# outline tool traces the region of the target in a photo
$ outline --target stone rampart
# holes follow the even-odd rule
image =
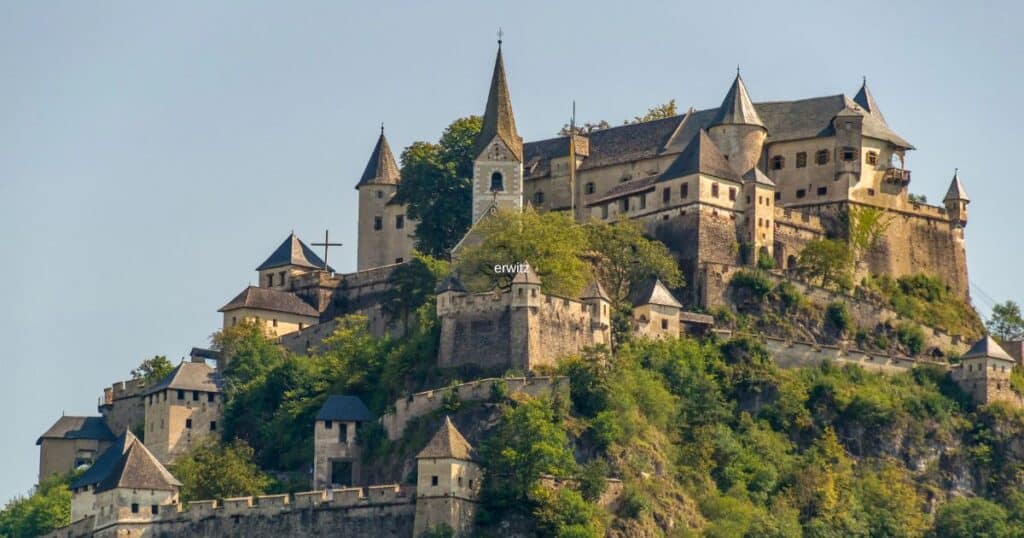
[[[442,408],[444,395],[453,390],[460,401],[486,401],[492,396],[492,388],[495,384],[504,383],[509,394],[518,393],[527,394],[533,397],[550,396],[558,392],[567,397],[569,388],[568,378],[562,376],[494,378],[482,379],[449,387],[445,387],[412,394],[394,403],[394,410],[387,413],[381,418],[381,422],[391,441],[400,439],[409,421]]]
[[[911,370],[916,366],[932,365],[949,370],[949,364],[942,362],[930,361],[925,359],[860,350],[846,345],[823,345],[789,340],[757,334],[746,335],[750,336],[762,342],[777,365],[783,368],[801,368],[819,365],[827,361],[842,365],[847,364],[854,364],[862,367],[866,370],[890,374],[895,374]]]
[[[133,379],[114,383],[103,390],[103,395],[98,403],[98,409],[108,426],[115,435],[120,435],[133,426],[142,424],[145,419],[145,413],[144,404],[141,396],[145,389],[142,379]]]

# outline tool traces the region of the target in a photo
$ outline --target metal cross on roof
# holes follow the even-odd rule
[[[329,237],[329,230],[325,230],[325,238],[324,242],[320,243],[312,243],[313,246],[324,246],[324,254],[323,258],[324,266],[324,270],[328,270],[328,250],[330,246],[342,246],[342,243],[334,243],[330,242]]]

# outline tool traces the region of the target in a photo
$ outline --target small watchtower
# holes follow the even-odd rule
[[[317,414],[314,427],[314,488],[349,487],[359,484],[360,476],[360,451],[357,442],[358,429],[365,423],[375,420],[375,418],[358,396],[334,395],[329,397]]]
[[[419,536],[428,531],[446,525],[454,531],[456,536],[469,536],[473,525],[481,483],[482,473],[476,461],[474,450],[446,415],[444,422],[428,444],[416,457],[417,463],[416,510],[413,536]]]
[[[650,279],[634,289],[629,298],[630,302],[633,306],[633,320],[637,334],[651,338],[678,338],[680,334],[680,317],[683,307],[659,279]]]
[[[955,170],[950,186],[943,200],[951,225],[955,228],[962,228],[966,227],[968,214],[967,207],[970,201],[958,176],[958,170]]]
[[[951,376],[963,390],[969,393],[978,405],[986,405],[995,401],[1005,401],[1019,404],[1020,398],[1010,387],[1010,376],[1016,361],[990,336],[986,336],[973,345],[961,359],[960,367],[952,370]]]
[[[594,333],[595,337],[595,343],[609,345],[611,344],[611,301],[605,290],[597,280],[592,280],[586,288],[580,298],[582,302],[590,308],[591,314],[591,329]]]

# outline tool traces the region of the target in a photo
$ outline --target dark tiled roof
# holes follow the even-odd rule
[[[712,120],[712,125],[751,125],[765,127],[750,98],[744,83],[738,72],[731,86],[717,112]]]
[[[682,309],[682,305],[678,301],[664,285],[659,279],[650,279],[645,282],[634,287],[628,298],[629,302],[636,306],[648,304],[673,307]]]
[[[102,441],[113,441],[115,437],[102,417],[62,416],[43,434],[38,438],[36,444],[40,445],[43,439],[86,439]]]
[[[133,436],[133,440],[126,442],[126,448],[119,456],[104,478],[96,485],[96,493],[118,488],[174,491],[182,485],[152,454],[138,439]]]
[[[650,176],[644,178],[631,180],[617,185],[598,198],[588,202],[588,206],[598,205],[608,201],[620,198],[654,190],[656,182],[659,180],[659,176]]]
[[[704,130],[700,130],[694,138],[669,166],[660,178],[665,180],[687,176],[698,173],[738,182],[743,181],[740,177]]]
[[[655,157],[660,154],[685,116],[677,116],[668,118],[610,128],[589,133],[590,156],[579,167],[583,170]]]
[[[755,167],[745,173],[743,176],[744,181],[753,182],[767,186],[775,187],[776,186],[775,182],[755,166]]]
[[[249,286],[218,311],[225,312],[243,308],[247,308],[300,315],[312,317],[319,317],[318,311],[301,299],[294,293],[268,288]]]
[[[370,422],[376,419],[359,397],[355,396],[341,395],[333,395],[328,398],[319,411],[315,420],[331,420],[361,422]]]
[[[880,109],[874,99],[873,96],[867,86],[865,78],[860,89],[853,99],[853,101],[870,114],[876,115],[881,121],[885,121]]]
[[[307,245],[298,238],[295,234],[291,233],[279,247],[260,265],[255,269],[258,271],[291,265],[301,267],[316,269],[323,269],[325,265],[323,260]],[[327,269],[333,272],[333,268]]]
[[[159,382],[145,392],[146,395],[170,389],[210,392],[221,392],[223,385],[222,375],[204,362],[182,362],[169,374]]]
[[[381,133],[362,175],[357,187],[373,184],[384,184],[393,185],[399,183],[400,179],[399,167],[391,150],[382,129]]]
[[[958,175],[958,170],[952,178],[950,186],[944,198],[944,201],[957,200],[969,201],[968,195],[964,189]]]
[[[130,445],[138,439],[129,430],[116,439],[116,441],[105,451],[95,461],[80,477],[73,482],[69,486],[72,490],[99,483],[107,477]]]
[[[581,296],[581,299],[599,298],[609,302],[610,300],[605,290],[598,280],[592,280],[587,286]]]
[[[967,353],[962,356],[962,359],[977,358],[991,358],[1014,362],[1014,359],[990,336],[986,336],[974,344]]]
[[[680,320],[685,323],[705,325],[710,326],[714,324],[714,317],[710,315],[686,311],[680,312]]]
[[[494,137],[500,138],[518,160],[523,160],[523,142],[516,129],[509,90],[504,68],[502,52],[499,45],[483,120],[483,124],[480,132],[476,139],[473,150],[474,156],[479,156]]]
[[[474,459],[474,452],[472,447],[452,423],[447,415],[441,427],[421,452],[417,455],[417,459],[428,458],[450,458],[470,461]]]
[[[524,262],[526,266],[526,271],[519,272],[512,278],[512,284],[532,284],[537,285],[541,284],[540,278],[532,267],[528,262]]]
[[[438,294],[448,291],[467,293],[467,289],[464,286],[454,274],[451,274],[442,281],[435,289],[435,293]]]

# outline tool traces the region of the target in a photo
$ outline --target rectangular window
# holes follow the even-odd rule
[[[843,161],[847,161],[847,162],[856,160],[855,154],[856,152],[854,148],[847,147],[842,149],[842,157]]]
[[[186,426],[185,424],[186,429],[192,429],[192,419],[186,419]]]
[[[639,209],[642,209],[641,210],[646,208],[646,194],[641,194],[639,197]]]
[[[804,189],[798,189],[796,192],[796,197],[799,198],[804,198],[806,195],[806,190]]]
[[[325,429],[333,429],[333,422],[329,420],[326,420],[324,424]]]
[[[712,188],[711,193],[713,197],[718,198],[719,194],[719,184],[715,183],[712,186]]]
[[[137,503],[132,503],[131,506],[131,512],[134,513],[139,513],[139,504]]]
[[[680,197],[684,199],[688,198],[688,183],[683,183],[680,188]]]
[[[774,194],[774,198],[776,201],[780,201],[782,196],[782,193],[780,192],[775,192]]]
[[[195,401],[199,401],[200,397],[199,395],[200,395],[199,391],[193,391],[192,394],[192,400]]]
[[[378,231],[382,230],[383,225],[383,221],[382,217],[378,216],[374,216],[374,231]]]
[[[404,259],[405,258],[400,257],[395,259],[395,263],[398,264],[403,263]]]
[[[872,188],[867,189],[868,196],[874,196],[875,194],[875,190]]]
[[[627,197],[620,200],[620,211],[623,212],[628,212],[630,206],[628,197]]]
[[[668,202],[670,201],[671,197],[671,192],[670,188],[664,188],[662,194],[663,202],[667,203]]]
[[[818,187],[817,189],[817,193],[819,196],[823,196],[827,194],[827,187]]]
[[[404,227],[404,223],[405,219],[404,215],[397,215],[396,218],[396,226],[395,224],[396,229],[403,229]]]
[[[285,271],[281,271],[280,273],[279,271],[279,285],[284,286],[285,284],[286,277],[286,273]]]
[[[154,515],[158,515],[159,511],[158,505],[151,505],[151,514]]]
[[[431,477],[431,485],[433,486],[437,486],[439,482],[439,477],[435,475]]]
[[[730,186],[729,191],[729,200],[731,201],[735,201],[736,199],[736,189]]]
[[[267,275],[267,287],[273,287],[274,276],[273,273],[271,273]]]
[[[278,320],[276,319],[272,319],[272,325],[273,327],[277,327],[278,325]]]
[[[463,477],[459,476],[457,479],[457,483],[459,487],[462,487],[463,483]]]
[[[661,322],[661,326],[663,330],[667,330],[668,328],[668,320],[666,319],[662,319]]]
[[[348,440],[348,423],[339,423],[339,433],[338,438],[339,442],[345,444]]]
[[[217,422],[215,421],[211,421],[210,424],[210,431],[213,432],[217,430]]]
[[[816,154],[815,160],[818,165],[824,165],[828,163],[830,154],[829,150],[819,150]]]
[[[211,403],[213,403],[215,400],[215,393],[209,392],[211,393],[207,393],[207,401]]]
[[[798,152],[796,155],[796,167],[801,168],[806,167],[807,163],[807,152]]]
[[[601,209],[602,219],[608,219],[609,215],[609,208],[607,204],[601,206]]]
[[[178,390],[177,393],[177,399],[180,400],[184,400],[185,398],[185,391],[183,390]]]

